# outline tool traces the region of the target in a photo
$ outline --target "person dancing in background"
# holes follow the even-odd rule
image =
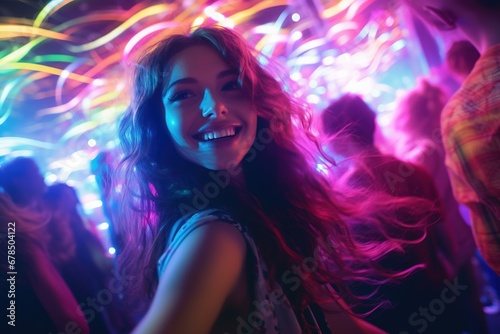
[[[461,40],[453,43],[446,52],[445,59],[446,67],[458,84],[461,85],[472,71],[476,63],[480,56],[479,52],[473,44],[468,40]],[[500,278],[486,263],[480,253],[476,251],[478,260],[481,266],[479,274],[483,274],[482,280],[484,281],[482,300],[486,314],[494,314],[500,312]],[[466,216],[470,221],[469,211],[465,206],[461,205],[460,207],[462,214]]]
[[[18,333],[22,334],[35,332],[42,333],[77,332],[84,334],[89,333],[89,325],[73,294],[52,262],[47,249],[49,238],[46,230],[48,217],[16,206],[6,193],[0,191],[0,254],[3,259],[0,266],[4,273],[11,271],[7,266],[7,255],[8,245],[12,245],[7,237],[8,231],[15,230],[15,269],[17,273],[15,277],[15,326],[8,325],[8,318],[2,321],[1,333]],[[7,310],[9,283],[6,279],[2,279],[0,285],[2,296],[2,309]]]
[[[466,40],[462,40],[454,42],[447,50],[445,57],[445,64],[447,69],[452,76],[460,85],[464,82],[467,77],[471,72],[480,56],[479,52],[470,41]]]
[[[426,198],[436,203],[440,209],[440,215],[438,223],[430,219],[427,237],[420,243],[406,247],[404,254],[393,253],[380,260],[381,265],[394,269],[423,262],[427,267],[405,279],[399,284],[386,284],[380,287],[379,295],[391,301],[392,307],[370,315],[369,321],[391,333],[398,333],[409,328],[411,319],[419,319],[412,314],[421,307],[440,297],[447,281],[455,278],[459,269],[455,265],[457,260],[459,249],[449,247],[456,244],[456,230],[449,226],[445,202],[440,196],[436,183],[430,171],[420,165],[420,161],[404,161],[389,155],[382,155],[374,143],[374,135],[376,131],[376,114],[360,96],[346,93],[335,100],[321,113],[320,122],[324,134],[333,137],[327,149],[334,154],[338,162],[337,169],[341,172],[337,177],[355,187],[370,188],[384,192],[396,200],[401,197],[414,196]],[[469,288],[460,295],[457,302],[447,306],[445,312],[441,313],[436,320],[418,328],[433,333],[461,333],[466,330],[471,333],[487,333],[486,321],[479,300],[479,296],[468,276],[460,275],[458,281]],[[470,259],[474,254],[474,244],[470,230],[468,244],[473,248],[466,254]],[[416,128],[426,128],[417,122],[409,122],[408,125],[415,124]],[[400,211],[401,221],[405,221],[405,213]],[[463,320],[473,318],[469,325]],[[425,116],[426,124],[431,118]],[[464,240],[461,247],[468,246]],[[418,144],[419,138],[412,138]],[[414,111],[424,111],[421,107]],[[363,226],[367,231],[371,226]],[[462,267],[467,259],[462,260]],[[459,305],[464,305],[462,312]]]
[[[476,256],[476,248],[471,229],[462,215],[459,205],[453,194],[452,188],[445,164],[445,157],[440,128],[440,117],[447,100],[444,90],[439,86],[432,84],[425,79],[421,79],[416,87],[405,94],[397,103],[394,122],[400,133],[401,140],[396,144],[399,157],[423,167],[433,178],[436,183],[444,211],[444,220],[439,235],[443,236],[441,244],[446,246],[442,248],[447,250],[447,258],[451,261],[453,270],[452,275],[469,287],[460,300],[464,313],[464,318],[469,320],[469,332],[478,333],[485,333],[487,329],[487,324],[480,300],[480,269]]]
[[[0,169],[0,185],[18,207],[25,208],[28,210],[39,212],[44,211],[43,200],[43,195],[46,190],[46,184],[38,166],[34,159],[27,157],[18,157],[5,163]]]
[[[405,0],[409,7],[430,26],[445,31],[457,31],[473,44],[481,54],[472,71],[463,83],[460,89],[451,97],[442,113],[441,120],[441,129],[446,158],[446,163],[455,198],[470,209],[474,237],[478,248],[485,260],[496,273],[500,275],[500,168],[500,81],[500,19],[500,2],[493,0]]]
[[[120,304],[119,293],[110,288],[110,281],[112,280],[113,260],[107,253],[100,240],[84,223],[84,219],[79,210],[80,202],[77,196],[75,189],[63,183],[57,183],[49,186],[44,197],[47,207],[52,214],[48,224],[48,229],[50,238],[48,250],[54,263],[76,298],[80,305],[86,306],[85,313],[89,320],[90,333],[126,333],[130,331],[132,326]],[[96,304],[90,304],[88,298],[98,299]]]
[[[440,87],[432,84],[426,79],[420,78],[417,86],[399,98],[396,102],[396,109],[393,121],[394,127],[399,133],[398,140],[394,142],[396,156],[422,167],[432,176],[437,186],[445,214],[445,223],[441,234],[449,236],[443,244],[447,244],[446,251],[446,256],[453,264],[453,271],[451,275],[455,276],[464,265],[470,262],[475,253],[476,248],[471,230],[460,211],[458,203],[454,197],[445,164],[444,150],[440,130],[440,117],[447,100],[444,90]]]
[[[233,332],[298,333],[318,331],[325,333],[377,333],[381,330],[353,315],[343,300],[353,296],[348,286],[356,281],[378,283],[410,274],[415,268],[392,272],[378,271],[375,260],[407,243],[416,243],[425,238],[425,226],[434,204],[422,199],[400,200],[399,206],[408,205],[421,215],[418,223],[410,226],[396,220],[386,222],[390,226],[418,236],[409,240],[398,239],[358,241],[351,233],[345,217],[362,219],[372,211],[392,203],[377,203],[368,196],[366,201],[352,204],[341,200],[342,194],[356,191],[348,188],[332,188],[325,177],[315,170],[320,149],[312,134],[310,113],[303,103],[292,98],[280,81],[258,62],[259,54],[231,29],[206,25],[186,34],[175,34],[146,49],[135,65],[133,75],[132,100],[121,121],[119,131],[124,156],[115,181],[123,183],[119,223],[128,226],[126,246],[118,260],[123,273],[136,276],[129,288],[129,296],[145,302],[147,311],[134,333],[214,333]]]

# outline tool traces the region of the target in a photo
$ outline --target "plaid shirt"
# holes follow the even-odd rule
[[[484,258],[496,273],[500,275],[500,45],[496,45],[485,52],[477,62],[474,68],[459,90],[450,100],[444,109],[441,120],[443,140],[446,152],[446,163],[456,199],[467,206],[470,210],[475,240],[480,251]]]

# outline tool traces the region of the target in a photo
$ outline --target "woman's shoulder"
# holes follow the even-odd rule
[[[222,250],[219,254],[225,254],[224,247],[228,253],[236,251],[244,253],[246,252],[245,228],[239,223],[228,213],[218,210],[205,210],[186,217],[181,218],[174,226],[169,236],[165,252],[163,253],[158,262],[158,272],[160,276],[176,251],[183,245],[183,249],[187,249],[186,246],[193,251],[210,249],[216,247]]]
[[[184,222],[189,229],[180,229],[174,238],[174,245],[169,245],[159,265],[159,281],[151,307],[142,325],[136,332],[152,332],[153,327],[155,332],[179,332],[179,328],[184,328],[184,332],[194,332],[188,328],[198,328],[195,332],[200,332],[200,328],[209,328],[219,318],[218,313],[226,304],[229,299],[234,300],[236,291],[241,291],[240,285],[244,283],[245,273],[246,243],[242,234],[236,227],[216,217],[209,219],[203,216],[191,217]],[[194,323],[183,323],[183,319],[191,319],[197,317]],[[175,310],[175,317],[168,317],[168,310]],[[206,223],[200,225],[201,220]]]
[[[194,230],[202,226],[219,222],[223,222],[233,226],[243,233],[247,231],[240,222],[236,221],[230,213],[216,209],[209,209],[186,215],[184,216],[177,221],[172,228],[169,236],[167,244],[172,244],[177,240],[181,240],[188,234]]]

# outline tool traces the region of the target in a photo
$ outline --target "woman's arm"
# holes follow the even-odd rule
[[[149,333],[201,334],[209,333],[221,311],[226,300],[235,286],[243,272],[246,255],[246,242],[238,229],[228,223],[220,222],[214,222],[199,227],[186,236],[170,259],[161,278],[151,306],[144,318],[133,333]]]

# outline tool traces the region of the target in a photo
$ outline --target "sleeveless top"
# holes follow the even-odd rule
[[[291,334],[299,334],[303,333],[296,316],[280,285],[276,283],[272,283],[266,280],[267,272],[265,263],[261,257],[253,239],[249,234],[245,226],[236,221],[228,214],[219,210],[212,209],[199,212],[187,219],[181,219],[174,224],[167,243],[169,245],[158,261],[158,276],[161,277],[170,259],[173,254],[189,233],[199,227],[212,222],[226,222],[237,228],[242,234],[246,241],[249,251],[253,255],[255,266],[254,271],[255,283],[254,281],[253,311],[248,315],[248,319],[239,320],[239,329],[244,328],[245,332],[252,333],[261,333],[276,334],[280,333]],[[313,312],[309,309],[310,314],[305,317],[312,321],[312,324],[317,325]],[[322,331],[322,333],[328,333],[329,331]]]

